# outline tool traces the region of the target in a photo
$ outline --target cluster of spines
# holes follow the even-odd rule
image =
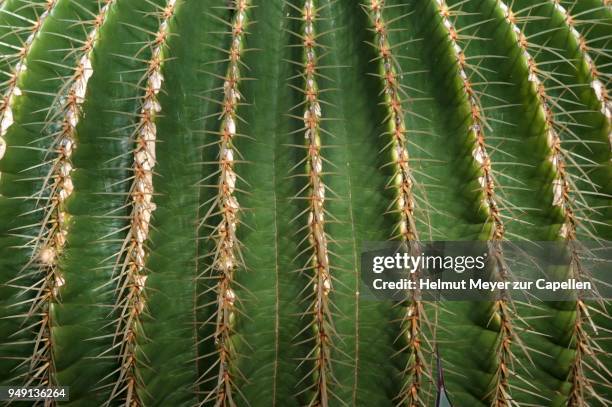
[[[394,174],[389,184],[396,192],[396,198],[390,207],[396,207],[391,211],[399,214],[399,222],[394,232],[407,246],[411,252],[418,252],[418,235],[415,218],[415,201],[413,193],[414,181],[407,146],[408,145],[400,79],[396,67],[398,66],[393,49],[389,41],[389,27],[383,15],[385,8],[385,0],[371,0],[364,6],[374,26],[375,38],[375,46],[378,56],[383,84],[383,92],[388,113],[387,120],[388,130],[391,140],[388,145],[391,151]],[[408,361],[404,371],[404,383],[398,395],[399,403],[414,406],[424,405],[423,388],[425,378],[428,374],[428,364],[423,354],[422,346],[423,340],[423,325],[426,320],[423,302],[418,298],[418,293],[414,293],[405,303],[405,312],[402,318],[402,334],[407,343],[402,351],[406,351]],[[412,273],[413,279],[417,273]]]
[[[314,346],[305,359],[314,362],[312,372],[315,382],[309,387],[315,390],[309,406],[327,406],[330,398],[335,393],[329,388],[333,380],[333,374],[331,369],[334,330],[329,296],[332,289],[332,279],[328,245],[328,237],[325,230],[326,216],[325,202],[326,188],[323,178],[323,164],[321,138],[322,131],[321,126],[322,114],[317,77],[319,73],[319,64],[316,22],[319,11],[314,0],[305,0],[301,13],[301,20],[303,27],[300,37],[302,41],[304,58],[300,75],[304,80],[303,124],[306,147],[306,173],[308,181],[308,190],[306,199],[308,203],[307,220],[308,265],[304,268],[312,270],[311,281],[313,292],[309,297],[313,302],[306,314],[314,317],[311,323]]]
[[[212,255],[212,262],[209,270],[217,283],[213,289],[216,293],[216,309],[210,320],[214,319],[214,341],[216,360],[198,381],[202,383],[212,380],[216,380],[214,387],[207,395],[201,404],[213,403],[217,406],[236,406],[236,401],[234,395],[236,366],[233,366],[236,355],[235,346],[233,340],[238,299],[234,289],[236,272],[243,263],[237,232],[241,208],[236,196],[236,184],[238,176],[235,170],[237,151],[235,147],[235,139],[237,135],[238,109],[242,97],[240,91],[242,55],[244,51],[244,42],[247,32],[248,12],[251,7],[250,0],[234,0],[231,6],[234,13],[230,26],[231,42],[227,55],[228,66],[223,85],[223,97],[220,116],[221,128],[218,134],[219,138],[218,172],[218,184],[213,203],[201,223],[203,227],[211,216],[218,216],[220,220],[210,236],[215,246]],[[219,370],[213,378],[204,377],[214,368]]]
[[[498,273],[498,277],[504,280],[508,279],[508,271],[505,262],[501,243],[504,239],[505,229],[496,192],[496,183],[492,167],[491,160],[487,151],[485,129],[486,125],[483,111],[476,93],[470,81],[468,74],[468,65],[465,53],[459,43],[460,36],[450,19],[452,12],[444,0],[437,0],[438,11],[448,35],[451,46],[453,50],[463,88],[465,92],[470,109],[470,131],[475,140],[472,156],[480,168],[481,174],[478,181],[484,197],[483,204],[486,208],[492,227],[490,238],[491,242],[490,252],[493,265]],[[510,367],[514,359],[510,344],[517,339],[514,332],[513,321],[514,313],[507,300],[502,298],[495,301],[495,313],[499,316],[501,323],[497,352],[499,356],[494,388],[492,392],[492,405],[500,407],[512,405],[512,398],[510,392],[510,380],[511,372]]]
[[[556,129],[553,107],[554,103],[547,93],[538,67],[534,58],[531,54],[529,41],[517,24],[517,18],[512,11],[503,1],[499,0],[499,4],[504,13],[505,20],[510,25],[528,68],[528,80],[534,88],[546,123],[545,131],[550,152],[550,161],[554,171],[553,190],[553,200],[552,205],[560,209],[563,215],[563,223],[559,231],[559,237],[569,242],[570,256],[569,266],[572,273],[572,278],[581,279],[585,277],[579,260],[580,255],[575,251],[575,241],[577,233],[578,222],[574,212],[571,195],[573,183],[567,170],[565,158],[569,153],[562,148],[561,139]],[[585,326],[585,322],[590,321],[588,305],[580,298],[576,300],[574,331],[574,342],[576,354],[572,365],[569,379],[572,384],[568,399],[568,405],[585,406],[588,395],[599,398],[586,374],[587,365],[586,358],[591,356],[599,368],[599,363],[595,356],[595,345]]]
[[[11,127],[14,121],[13,112],[13,106],[16,98],[22,95],[22,91],[19,85],[20,79],[22,75],[27,69],[27,61],[32,45],[42,29],[44,22],[51,12],[58,0],[45,0],[42,12],[34,21],[27,19],[26,20],[33,24],[28,29],[28,36],[23,42],[21,46],[10,46],[17,51],[12,55],[3,55],[3,59],[16,61],[11,66],[9,72],[2,72],[3,76],[8,76],[0,85],[3,88],[0,101],[0,158],[1,160],[6,152],[7,147],[5,137],[9,128]],[[19,19],[25,19],[24,16]]]
[[[165,59],[164,52],[169,35],[170,22],[175,12],[177,0],[167,0],[166,5],[159,10],[160,26],[150,44],[151,52],[143,79],[144,96],[140,102],[139,119],[132,136],[134,142],[132,175],[129,193],[130,223],[127,236],[123,244],[122,254],[119,259],[122,266],[117,277],[117,300],[115,307],[118,313],[117,326],[113,345],[119,347],[119,373],[112,390],[109,403],[121,396],[126,405],[135,406],[143,405],[138,389],[142,381],[137,368],[139,363],[138,346],[138,333],[141,329],[141,316],[146,309],[146,299],[145,286],[147,278],[146,260],[148,254],[147,243],[149,236],[151,217],[155,210],[153,176],[156,163],[155,145],[157,137],[157,131],[155,120],[162,110],[158,98],[164,79],[162,71]]]

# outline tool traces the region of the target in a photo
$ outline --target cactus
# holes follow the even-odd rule
[[[491,256],[500,271],[506,268],[501,242],[517,240],[606,241],[612,238],[611,100],[607,92],[610,67],[609,40],[612,11],[607,0],[81,0],[1,0],[0,5],[0,96],[0,386],[71,386],[69,405],[388,406],[581,406],[610,405],[612,373],[609,304],[595,301],[532,304],[502,300],[486,302],[429,302],[414,296],[399,302],[368,300],[362,297],[359,258],[363,242],[395,239],[416,252],[420,240],[490,240]],[[573,252],[569,269],[581,279],[581,257]]]

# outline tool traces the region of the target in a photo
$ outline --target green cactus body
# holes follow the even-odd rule
[[[502,245],[514,241],[559,241],[573,248],[559,273],[580,280],[589,279],[576,240],[604,244],[612,238],[611,100],[608,91],[611,62],[608,44],[612,19],[609,2],[600,0],[286,0],[6,0],[0,1],[0,292],[0,386],[70,386],[70,400],[39,402],[43,405],[216,406],[430,406],[437,405],[476,406],[610,406],[612,377],[609,305],[603,301],[526,302],[508,300],[431,302],[414,295],[399,301],[373,300],[364,295],[359,254],[366,242],[396,240],[413,255],[421,252],[420,240],[487,241],[492,273],[502,282],[513,279]]]

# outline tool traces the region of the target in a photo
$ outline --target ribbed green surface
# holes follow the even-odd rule
[[[416,230],[422,240],[488,240],[492,234],[493,218],[483,199],[486,189],[478,181],[483,172],[475,158],[472,108],[456,57],[465,56],[469,81],[486,124],[484,135],[506,240],[559,240],[566,217],[554,202],[555,176],[542,106],[550,104],[571,184],[568,201],[576,214],[579,240],[612,239],[610,124],[593,84],[597,79],[604,90],[610,78],[610,9],[600,0],[560,1],[572,18],[568,20],[553,0],[518,0],[506,3],[516,14],[516,26],[524,33],[547,99],[538,96],[525,52],[499,0],[448,0],[448,10],[435,0],[316,1],[317,84],[321,106],[322,181],[327,187],[324,209],[332,289],[327,297],[333,325],[326,395],[320,396],[313,312],[313,247],[308,243],[309,177],[304,121],[305,77],[304,8],[310,0],[180,0],[48,1],[8,0],[0,1],[0,96],[8,102],[20,61],[27,65],[15,82],[21,93],[9,99],[13,120],[2,138],[9,147],[0,160],[0,385],[47,385],[38,376],[70,388],[70,405],[194,406],[199,405],[280,406],[322,405],[393,406],[401,400],[413,344],[401,332],[407,306],[365,298],[359,275],[361,251],[365,243],[398,237],[397,191],[389,122],[392,99],[385,94],[389,71],[397,72],[410,168],[412,172]],[[436,404],[435,345],[439,348],[449,398],[454,406],[608,406],[610,397],[610,317],[592,310],[598,334],[578,316],[576,303],[517,304],[508,322],[526,346],[512,340],[513,363],[507,384],[512,398],[495,402],[502,335],[500,317],[493,303],[483,302],[426,303],[418,347],[426,358],[426,379],[416,390],[425,407]],[[70,175],[75,188],[60,209],[66,217],[67,241],[51,262],[62,280],[53,280],[57,290],[32,313],[28,312],[47,276],[41,264],[41,233],[48,225],[46,202],[57,200],[60,192],[52,187],[56,174],[45,180],[59,154],[54,142],[67,113],[57,110],[67,103],[75,67],[91,56],[92,70],[80,108]],[[150,63],[161,40],[159,112],[154,116],[156,157],[152,180],[155,209],[141,247],[128,232],[134,228],[136,126],[142,118]],[[217,292],[221,212],[206,215],[217,196],[224,196],[219,143],[227,119],[221,113],[235,108],[238,117],[232,145],[237,188],[229,192],[239,202],[237,235],[229,237],[242,257],[231,278],[232,294]],[[142,305],[127,303],[134,320],[120,318],[127,292],[117,285],[135,269],[121,266],[132,243],[144,251]],[[584,328],[603,349],[584,363],[595,368],[576,382],[571,370],[578,365],[576,327]],[[382,65],[373,15],[381,6],[394,70]],[[233,28],[240,22],[233,7],[248,2],[240,56],[230,55]],[[237,106],[229,106],[227,78],[231,58],[237,58],[240,71]],[[84,44],[107,2],[110,8],[89,49]],[[587,392],[577,398],[572,396],[590,378],[600,399]],[[136,378],[134,393],[122,392],[125,370]],[[216,314],[219,309],[232,313],[226,336]],[[39,31],[34,24],[49,3],[54,5]],[[36,348],[50,365],[29,363]],[[133,345],[127,359],[118,353],[125,343]],[[228,351],[227,366],[219,366],[220,352]],[[175,4],[171,16],[159,13],[169,4]],[[230,395],[217,387],[231,381]],[[49,330],[38,331],[49,314]]]

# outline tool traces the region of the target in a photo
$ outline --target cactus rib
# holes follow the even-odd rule
[[[575,238],[576,221],[569,194],[572,186],[567,171],[564,156],[568,154],[563,150],[557,128],[556,120],[554,116],[552,99],[547,93],[537,64],[531,53],[528,39],[517,24],[517,18],[512,11],[504,2],[499,0],[500,7],[504,10],[507,23],[511,26],[518,45],[522,51],[522,58],[528,68],[529,74],[528,81],[532,84],[534,92],[539,102],[539,108],[545,119],[546,125],[544,131],[550,151],[550,161],[554,169],[555,176],[552,183],[553,195],[553,206],[563,209],[564,222],[559,233],[561,237],[568,239]]]
[[[607,406],[611,397],[611,324],[606,277],[612,233],[612,149],[610,82],[612,10],[607,0],[159,0],[0,0],[0,257],[0,387],[70,387],[69,401],[49,400],[34,405],[277,407],[360,405],[517,407],[524,406]],[[593,291],[568,297],[565,289],[544,293],[531,264],[544,279],[593,284]],[[429,301],[432,285],[456,276],[466,297]],[[495,283],[477,289],[478,276]]]
[[[586,406],[586,396],[590,395],[602,402],[601,396],[597,394],[586,374],[587,369],[599,368],[610,374],[609,370],[596,358],[595,353],[602,350],[587,331],[585,327],[589,325],[594,326],[589,311],[590,306],[583,299],[578,299],[576,303],[576,318],[574,326],[574,336],[576,351],[574,362],[571,368],[571,375],[572,387],[567,405]],[[575,20],[568,10],[561,5],[560,0],[552,0],[554,7],[554,11],[562,17],[565,25],[569,31],[571,41],[575,41],[583,62],[587,65],[590,85],[600,106],[600,111],[606,118],[609,143],[612,143],[612,132],[610,128],[610,121],[612,117],[612,103],[609,98],[605,83],[602,79],[600,70],[598,69],[592,56],[587,41],[575,27]],[[581,271],[580,258],[577,253],[571,252],[571,265],[575,278],[581,278]],[[593,358],[595,366],[591,367],[585,360],[589,357]],[[568,240],[573,238],[568,236]]]
[[[544,130],[549,151],[549,157],[554,173],[552,184],[553,197],[552,206],[558,208],[562,211],[563,221],[558,233],[560,238],[570,242],[570,268],[573,278],[583,279],[579,257],[574,245],[571,241],[575,240],[578,224],[572,202],[572,182],[570,178],[570,174],[566,169],[565,157],[569,154],[563,149],[561,139],[556,129],[556,123],[553,110],[554,103],[546,90],[535,60],[531,53],[529,41],[523,31],[517,26],[517,18],[512,11],[502,0],[498,2],[504,12],[506,21],[511,27],[516,40],[522,51],[522,57],[528,68],[529,74],[528,80],[532,84],[545,120],[546,126]],[[592,341],[586,332],[584,325],[590,318],[586,305],[583,300],[578,299],[575,307],[574,337],[576,353],[570,371],[571,387],[567,404],[581,406],[586,405],[586,391],[598,398],[584,373],[586,355],[593,355]]]
[[[600,104],[601,113],[606,116],[609,123],[612,118],[612,104],[606,86],[605,81],[601,76],[601,71],[597,66],[591,50],[587,40],[576,27],[576,19],[572,16],[571,12],[562,5],[560,0],[550,0],[554,5],[555,9],[563,18],[564,22],[568,28],[571,35],[570,39],[576,42],[582,58],[587,65],[589,74],[591,78],[590,85],[594,92],[596,97]],[[612,134],[609,134],[610,139],[612,142]]]
[[[483,204],[487,211],[488,220],[493,226],[488,240],[491,240],[490,254],[493,264],[503,282],[508,280],[508,271],[504,261],[503,250],[500,243],[504,240],[505,229],[496,194],[496,182],[493,172],[491,159],[487,151],[485,130],[486,126],[486,120],[476,93],[469,79],[467,59],[463,49],[459,43],[460,37],[451,20],[451,10],[444,0],[437,0],[439,13],[443,24],[447,32],[451,48],[456,60],[458,72],[470,110],[469,128],[470,134],[475,140],[472,156],[481,170],[478,180],[483,196]],[[510,367],[514,359],[511,347],[512,342],[518,340],[514,332],[514,313],[511,306],[506,299],[501,299],[494,302],[493,312],[499,315],[501,323],[498,345],[495,350],[498,363],[494,381],[495,385],[492,391],[491,406],[502,407],[512,405],[512,397],[510,393]]]
[[[133,172],[129,198],[130,216],[130,228],[123,244],[122,254],[117,259],[122,262],[117,281],[117,301],[115,306],[119,313],[114,341],[114,345],[119,347],[120,370],[108,402],[110,403],[122,394],[126,405],[135,406],[143,405],[139,390],[141,379],[138,370],[139,357],[137,349],[141,327],[141,316],[146,310],[146,295],[145,291],[147,278],[146,263],[148,252],[146,245],[149,235],[151,218],[156,206],[153,200],[154,193],[153,174],[156,163],[155,146],[157,135],[155,119],[161,112],[161,106],[158,101],[158,95],[161,90],[164,79],[162,72],[164,60],[164,51],[169,35],[169,24],[175,12],[176,0],[167,0],[165,7],[159,11],[160,19],[160,26],[151,43],[151,57],[148,61],[145,74],[142,80],[144,84],[144,96],[141,101],[139,122],[132,136],[135,142]]]
[[[413,177],[407,145],[405,115],[399,80],[393,48],[389,41],[388,34],[389,28],[384,16],[385,0],[370,0],[365,7],[373,24],[376,38],[374,44],[378,55],[384,91],[385,104],[388,110],[388,133],[391,137],[390,146],[395,175],[391,181],[397,195],[393,204],[401,219],[396,227],[398,237],[409,246],[411,252],[418,251],[418,234],[414,215],[415,203],[413,192]],[[422,349],[423,324],[426,320],[425,309],[422,301],[413,296],[407,300],[402,318],[402,334],[406,337],[408,342],[402,351],[408,352],[408,362],[404,369],[404,384],[397,397],[400,402],[412,406],[424,405],[423,386],[428,367]],[[411,276],[416,279],[416,272]]]
[[[49,197],[48,212],[38,237],[35,241],[30,261],[23,267],[22,272],[32,264],[36,266],[40,279],[36,284],[36,293],[27,316],[40,316],[40,322],[33,349],[30,359],[28,384],[35,383],[39,385],[54,385],[55,381],[53,375],[55,371],[51,335],[51,328],[53,324],[53,318],[50,305],[58,300],[59,289],[65,281],[57,269],[57,255],[65,241],[64,213],[61,208],[63,201],[71,194],[71,180],[64,181],[60,176],[56,187]],[[22,91],[19,86],[21,76],[27,70],[28,58],[35,40],[43,29],[45,20],[51,15],[57,0],[48,0],[42,13],[33,24],[29,34],[22,47],[17,53],[18,57],[7,82],[0,105],[0,159],[6,150],[6,146],[3,138],[13,123],[13,105],[18,97],[22,95]]]
[[[6,155],[7,145],[5,138],[8,130],[13,124],[14,120],[13,115],[13,107],[16,98],[22,95],[22,91],[19,85],[21,76],[27,69],[27,60],[34,42],[43,28],[43,24],[46,19],[51,13],[53,8],[58,0],[45,0],[43,11],[34,21],[18,15],[14,13],[10,14],[33,24],[28,28],[29,34],[21,46],[13,46],[10,48],[15,49],[15,62],[10,68],[9,72],[1,72],[9,78],[2,82],[2,87],[6,86],[2,91],[0,98],[0,160]],[[1,7],[5,7],[4,3]],[[8,58],[4,55],[3,58]]]
[[[60,287],[65,284],[65,279],[59,269],[59,261],[68,236],[68,215],[65,210],[65,202],[73,192],[74,188],[71,174],[73,170],[71,158],[76,145],[76,129],[80,120],[82,104],[84,104],[88,81],[93,74],[91,61],[92,53],[100,28],[103,24],[114,0],[107,0],[99,12],[90,23],[92,27],[89,31],[83,44],[77,52],[77,64],[72,75],[63,85],[63,89],[67,89],[67,93],[58,98],[59,105],[52,119],[58,119],[60,129],[54,137],[54,143],[52,149],[56,154],[40,194],[47,189],[52,190],[47,198],[46,211],[42,228],[39,235],[38,244],[34,252],[48,269],[47,275],[54,280],[53,285],[48,285],[56,297]],[[35,349],[34,354],[43,353]],[[49,348],[46,353],[52,354]],[[52,179],[54,184],[49,185]]]
[[[240,243],[236,234],[241,208],[235,195],[237,176],[235,169],[236,161],[234,155],[238,153],[234,145],[234,140],[237,135],[238,107],[242,96],[239,87],[241,80],[241,57],[244,50],[244,42],[247,34],[248,14],[251,5],[249,0],[234,0],[232,7],[234,14],[231,24],[231,44],[228,53],[228,66],[223,87],[224,96],[222,106],[219,148],[218,191],[215,200],[202,222],[203,225],[211,215],[220,215],[221,219],[211,237],[216,245],[211,269],[218,280],[215,288],[217,297],[216,303],[214,340],[218,357],[213,366],[218,369],[217,381],[213,389],[208,394],[201,404],[213,402],[218,406],[235,406],[234,393],[234,375],[237,369],[234,365],[235,349],[233,334],[235,327],[236,308],[238,300],[233,286],[235,273],[243,262],[240,250]]]
[[[313,315],[312,327],[314,334],[314,349],[308,353],[307,359],[314,362],[313,374],[315,382],[313,386],[314,394],[308,405],[312,406],[328,406],[330,397],[334,394],[330,387],[333,376],[331,367],[334,330],[329,298],[332,291],[332,282],[328,246],[328,237],[325,230],[326,212],[324,204],[327,187],[323,180],[323,159],[321,153],[322,146],[321,135],[322,131],[321,126],[322,115],[317,78],[319,72],[317,50],[318,46],[316,25],[319,11],[314,0],[304,0],[302,12],[303,31],[302,35],[304,59],[302,75],[305,81],[304,96],[304,111],[303,116],[307,153],[306,162],[308,181],[308,206],[307,219],[309,252],[308,261],[312,270],[311,283],[313,289],[311,309],[307,314]]]

